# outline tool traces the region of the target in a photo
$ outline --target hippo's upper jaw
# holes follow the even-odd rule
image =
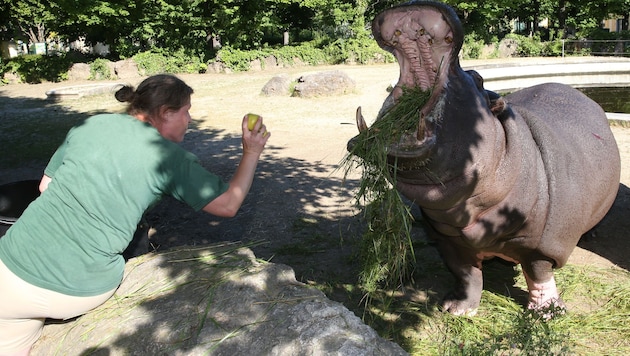
[[[387,152],[391,160],[397,160],[397,166],[399,170],[415,169],[424,165],[428,160],[436,141],[436,127],[441,120],[445,99],[445,90],[448,80],[449,69],[459,68],[457,56],[463,40],[463,32],[455,14],[451,8],[435,2],[412,2],[383,12],[374,19],[372,26],[373,33],[378,44],[396,57],[400,67],[400,77],[389,97],[385,101],[376,120],[394,120],[400,125],[399,135],[393,135]],[[406,101],[406,107],[410,106],[404,95],[416,95],[419,90],[431,93],[428,97],[418,100],[418,107],[413,108],[413,128],[409,127],[400,116],[400,110],[395,110],[402,100]],[[369,130],[359,108],[357,112],[357,123],[360,133]],[[349,150],[353,147],[356,138],[349,142]]]

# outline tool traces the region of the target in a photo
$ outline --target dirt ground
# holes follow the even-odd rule
[[[386,88],[398,78],[398,65],[387,65],[286,68],[239,74],[210,74],[182,76],[195,90],[191,112],[194,122],[183,143],[184,147],[198,155],[207,168],[226,179],[230,178],[238,162],[240,151],[240,121],[243,114],[250,112],[261,114],[268,129],[272,134],[260,163],[252,190],[237,218],[223,219],[196,212],[171,199],[166,199],[147,214],[148,224],[152,227],[151,248],[160,251],[179,245],[196,245],[227,241],[238,241],[250,246],[258,258],[291,266],[300,281],[331,287],[327,292],[332,299],[348,302],[344,286],[355,283],[360,263],[357,258],[357,244],[363,224],[360,213],[353,204],[354,189],[357,185],[357,171],[346,178],[337,166],[345,154],[346,141],[357,134],[354,116],[357,107],[361,105],[366,119],[374,118],[387,93]],[[583,239],[568,263],[629,269],[630,191],[630,129],[614,125],[613,130],[619,144],[623,165],[619,195],[610,213],[590,237]],[[345,71],[357,84],[355,92],[347,95],[312,99],[260,96],[260,90],[273,75],[288,74],[293,80],[303,75],[332,69]],[[0,96],[14,98],[18,117],[20,102],[27,98],[45,99],[45,92],[53,88],[93,83],[65,83],[17,84],[0,87]],[[108,95],[65,101],[58,104],[60,108],[89,112],[121,110],[122,106]],[[40,161],[13,168],[0,167],[0,182],[40,177],[46,161]],[[420,265],[427,259],[438,260],[437,254],[431,245],[426,245]],[[435,279],[425,284],[442,290],[451,284]],[[414,228],[414,240],[421,241],[425,236],[420,226]],[[128,81],[136,85],[137,79]]]

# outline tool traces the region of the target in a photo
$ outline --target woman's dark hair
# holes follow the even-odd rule
[[[160,109],[165,105],[167,109],[178,110],[189,102],[193,89],[180,79],[175,76],[166,74],[162,74],[149,77],[142,81],[136,89],[129,85],[125,85],[115,93],[115,98],[121,102],[128,102],[129,104],[126,110],[128,114],[133,115],[140,113],[145,113],[151,121],[159,118]]]

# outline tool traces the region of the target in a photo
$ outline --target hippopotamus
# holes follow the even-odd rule
[[[554,281],[554,270],[564,266],[580,238],[602,219],[613,204],[620,183],[620,155],[604,111],[600,106],[576,89],[559,83],[547,83],[527,88],[502,96],[484,88],[483,78],[475,71],[462,69],[458,57],[464,37],[462,25],[453,9],[445,4],[431,1],[412,1],[388,9],[377,15],[372,22],[372,32],[377,43],[396,57],[400,67],[399,79],[376,117],[377,122],[396,105],[405,88],[413,87],[431,91],[430,97],[417,112],[417,128],[386,144],[387,157],[395,171],[395,186],[398,192],[418,206],[427,225],[427,231],[455,280],[455,288],[443,298],[442,310],[458,315],[474,315],[480,303],[483,286],[482,261],[496,257],[521,265],[528,289],[528,308],[539,311],[566,310]],[[356,113],[359,131],[370,130],[359,108]],[[358,136],[347,142],[351,152]]]

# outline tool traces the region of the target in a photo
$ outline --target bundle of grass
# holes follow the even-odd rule
[[[340,164],[345,170],[346,178],[353,169],[362,169],[360,186],[355,197],[358,206],[365,205],[364,212],[367,222],[367,227],[362,239],[361,254],[363,265],[360,275],[361,286],[370,296],[381,286],[398,287],[411,273],[415,258],[411,238],[411,229],[413,218],[409,208],[395,189],[396,183],[397,160],[390,161],[387,156],[389,145],[400,141],[401,136],[406,133],[416,132],[420,117],[420,111],[431,95],[431,90],[423,90],[419,87],[403,88],[403,93],[395,105],[386,112],[368,129],[363,131],[353,139],[353,145]]]

